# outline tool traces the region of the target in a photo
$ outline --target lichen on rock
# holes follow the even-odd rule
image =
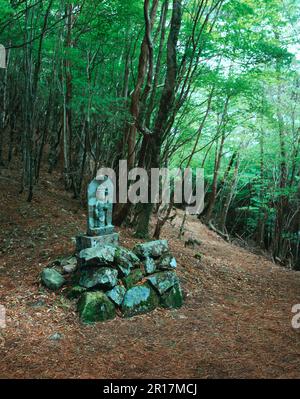
[[[143,259],[150,257],[156,258],[165,254],[169,252],[168,241],[166,240],[157,240],[153,241],[142,243],[135,245],[135,246],[133,250],[137,256]]]
[[[77,309],[79,313],[81,321],[85,323],[91,323],[99,321],[104,321],[109,320],[114,318],[116,314],[115,307],[114,305],[103,292],[99,291],[93,292],[87,292],[83,294],[80,298],[78,302]]]
[[[109,289],[117,285],[118,281],[117,278],[118,274],[117,270],[112,268],[106,267],[102,267],[98,268],[89,269],[91,268],[86,268],[82,270],[79,282],[79,285],[86,288],[92,288],[98,286],[103,286]]]
[[[133,287],[128,290],[125,295],[122,305],[122,312],[124,317],[131,317],[135,315],[149,312],[155,309],[159,304],[159,300],[157,295],[153,289],[146,283],[142,285]]]
[[[48,288],[52,290],[56,290],[60,289],[65,282],[65,280],[63,276],[57,271],[54,269],[46,268],[42,271],[41,276],[41,280],[43,284],[44,285]]]
[[[158,292],[161,295],[169,289],[179,282],[178,279],[177,275],[173,272],[169,271],[165,271],[163,272],[159,272],[154,274],[147,277],[147,279],[151,284]]]

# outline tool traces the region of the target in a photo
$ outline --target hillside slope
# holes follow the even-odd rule
[[[273,264],[266,259],[224,241],[193,218],[188,219],[187,231],[202,241],[200,247],[193,249],[184,247],[184,243],[177,239],[178,228],[167,224],[161,236],[169,240],[171,248],[178,261],[178,273],[181,279],[186,298],[184,307],[175,311],[157,310],[150,314],[88,326],[80,325],[73,302],[65,301],[60,294],[51,293],[39,285],[39,273],[50,261],[58,256],[72,253],[75,248],[71,238],[85,230],[85,214],[78,202],[70,198],[56,182],[59,176],[47,177],[36,191],[32,204],[25,203],[23,196],[18,194],[18,179],[5,169],[0,176],[0,304],[7,308],[7,328],[0,330],[0,378],[37,378],[186,378],[285,378],[300,377],[299,365],[300,347],[299,332],[291,328],[291,307],[300,301],[300,272],[288,271]],[[120,229],[121,244],[131,248],[137,240],[133,239],[129,230]],[[62,334],[62,339],[54,341],[48,338],[56,332]],[[202,260],[194,259],[195,252],[202,252]]]

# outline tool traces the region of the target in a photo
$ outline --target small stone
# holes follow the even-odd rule
[[[153,310],[158,306],[159,302],[157,295],[153,289],[147,284],[142,285],[133,287],[126,292],[122,305],[122,312],[124,317],[132,317],[132,316],[149,312]]]
[[[63,337],[63,335],[59,333],[56,333],[52,334],[50,337],[49,335],[49,340],[56,341],[58,341],[62,339]]]
[[[152,259],[154,258],[147,257],[144,262],[144,267],[146,274],[150,274],[154,273],[156,269],[156,265],[154,260]]]
[[[42,271],[41,276],[41,280],[44,285],[48,288],[52,290],[58,290],[65,283],[65,279],[64,278],[60,273],[53,269],[46,268]]]
[[[92,288],[98,285],[103,286],[109,289],[117,285],[118,280],[117,279],[118,272],[114,269],[106,267],[94,269],[84,269],[81,274],[79,284],[80,285],[86,288]]]
[[[111,265],[113,264],[116,250],[116,247],[114,247],[109,245],[99,246],[101,245],[85,249],[79,252],[79,261],[81,266],[100,266]]]
[[[82,295],[79,300],[77,305],[77,309],[79,313],[81,321],[88,324],[99,321],[104,321],[115,318],[116,313],[114,305],[103,292],[97,291],[95,292],[87,292]]]
[[[117,267],[120,273],[121,278],[122,277],[126,277],[130,275],[131,271],[132,266],[129,266],[118,264]]]
[[[141,258],[144,259],[148,257],[152,257],[156,258],[166,253],[168,253],[169,250],[168,245],[168,241],[166,240],[154,240],[156,241],[152,241],[135,245],[134,249],[133,249],[136,255]]]
[[[126,291],[126,290],[123,286],[119,285],[107,292],[106,293],[107,296],[116,304],[120,306],[123,301]]]
[[[122,280],[127,289],[131,288],[133,286],[144,278],[144,276],[141,270],[139,269],[135,269],[131,274],[124,278]]]
[[[159,293],[161,295],[176,284],[178,283],[178,279],[175,273],[170,271],[167,271],[163,272],[159,272],[147,277],[147,279],[151,284]]]
[[[77,262],[77,258],[74,256],[69,256],[67,257],[61,258],[60,261],[60,265],[63,267],[68,265],[75,264],[76,266]]]
[[[180,283],[177,283],[170,289],[161,295],[160,299],[160,303],[162,307],[167,308],[180,308],[183,304],[183,297],[181,288],[179,284]]]
[[[172,256],[170,255],[166,255],[159,259],[158,264],[158,268],[162,270],[172,270],[176,269],[177,265],[176,259]]]

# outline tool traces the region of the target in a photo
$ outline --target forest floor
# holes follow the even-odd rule
[[[27,203],[23,195],[18,194],[18,179],[7,170],[2,170],[0,178],[0,304],[7,308],[7,327],[0,330],[0,378],[222,378],[300,378],[300,331],[291,328],[292,305],[300,302],[300,273],[287,270],[272,263],[264,257],[225,241],[190,216],[188,220],[186,237],[190,234],[203,242],[198,248],[184,248],[184,241],[177,239],[180,220],[175,220],[175,226],[166,225],[162,237],[168,239],[172,250],[178,261],[178,272],[185,294],[185,305],[179,310],[158,309],[149,314],[127,319],[117,318],[109,322],[86,326],[79,322],[74,303],[64,299],[64,295],[48,292],[39,284],[39,274],[48,263],[59,256],[74,253],[74,235],[85,231],[85,210],[56,183],[58,176],[47,177],[36,191],[32,204]],[[131,248],[136,241],[129,229],[119,229],[121,245]],[[62,339],[55,341],[48,338],[55,333],[62,333]],[[202,260],[197,260],[194,256],[196,252],[202,252]]]

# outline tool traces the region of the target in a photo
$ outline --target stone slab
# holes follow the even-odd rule
[[[111,234],[104,235],[98,236],[91,236],[85,235],[77,236],[76,239],[76,251],[80,251],[87,248],[91,248],[96,246],[99,245],[118,245],[119,239],[119,234],[117,233],[113,233]]]
[[[103,227],[95,228],[88,228],[87,235],[90,236],[101,236],[111,234],[114,232],[114,226],[112,225]]]

